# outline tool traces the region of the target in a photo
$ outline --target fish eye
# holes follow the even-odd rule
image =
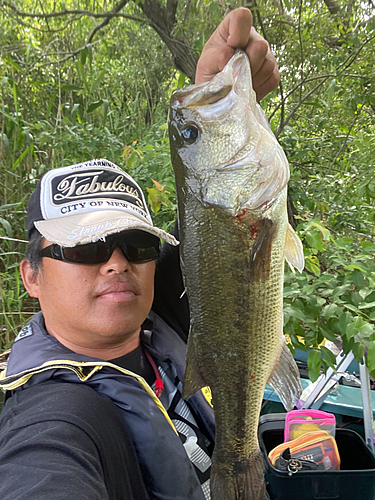
[[[188,125],[181,130],[181,135],[185,141],[189,144],[193,144],[195,142],[199,135],[199,130],[196,126],[192,125]]]

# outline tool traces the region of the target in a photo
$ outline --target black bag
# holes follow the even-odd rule
[[[316,470],[324,470],[324,464],[318,464],[313,461],[293,458],[291,459],[290,448],[286,448],[279,457],[276,461],[275,466],[278,470],[283,471],[288,471],[290,476],[291,475],[299,471]]]

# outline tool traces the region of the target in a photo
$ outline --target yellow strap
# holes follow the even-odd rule
[[[110,367],[124,374],[135,378],[146,392],[151,396],[156,405],[163,414],[168,422],[176,433],[177,435],[177,432],[166,410],[144,378],[135,373],[125,369],[106,361],[98,362],[80,362],[69,360],[52,360],[44,363],[41,366],[30,369],[8,377],[5,376],[5,370],[0,373],[0,388],[7,390],[13,390],[25,384],[33,375],[44,372],[51,369],[68,369],[74,372],[81,381],[85,382],[104,367]],[[87,374],[83,373],[82,368],[86,368],[92,366],[92,370]]]

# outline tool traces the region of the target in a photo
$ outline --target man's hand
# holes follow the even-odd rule
[[[222,71],[224,67],[233,55],[236,48],[240,48],[244,50],[249,57],[253,82],[253,87],[257,97],[258,102],[270,92],[276,88],[280,81],[280,77],[277,62],[269,47],[268,42],[260,35],[256,31],[252,25],[252,15],[249,9],[243,8],[237,8],[229,13],[211,36],[205,45],[197,65],[196,76],[196,83],[201,83],[211,80],[218,72]]]

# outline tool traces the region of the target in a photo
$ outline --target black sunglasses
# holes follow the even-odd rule
[[[141,263],[151,261],[157,259],[160,254],[160,239],[156,236],[141,230],[131,230],[122,233],[108,236],[105,241],[99,240],[95,242],[71,247],[64,247],[54,243],[43,249],[39,252],[41,257],[49,257],[58,260],[80,264],[99,264],[107,262],[110,258],[115,248],[118,247],[129,262],[136,263]]]

